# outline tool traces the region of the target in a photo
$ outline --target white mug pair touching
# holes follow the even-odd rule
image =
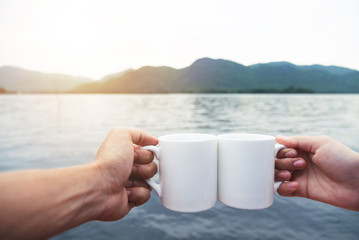
[[[277,152],[285,146],[276,143],[274,136],[254,134],[225,134],[217,136],[206,134],[173,134],[159,137],[159,144],[155,146],[146,146],[142,148],[152,151],[159,161],[160,185],[150,179],[146,180],[160,198],[163,205],[170,210],[182,212],[195,212],[207,210],[214,206],[218,198],[223,204],[240,209],[263,209],[272,205],[274,195],[280,183],[274,183],[274,160]]]

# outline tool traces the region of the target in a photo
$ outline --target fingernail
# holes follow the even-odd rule
[[[127,187],[132,186],[133,182],[134,181],[128,180],[125,186]]]
[[[127,195],[130,196],[131,195],[131,191],[129,190],[127,190]]]
[[[303,167],[305,164],[306,163],[302,160],[296,160],[298,161],[294,161],[293,164],[294,167]]]
[[[136,173],[137,171],[137,167],[136,166],[132,166],[132,173]]]
[[[134,152],[134,159],[137,159],[138,155],[138,154],[135,150]]]
[[[288,185],[288,187],[293,189],[297,187],[297,183],[295,182],[289,182]]]
[[[295,157],[296,157],[296,152],[294,151],[290,151],[286,153],[285,156],[290,158]]]
[[[279,172],[278,175],[278,177],[282,179],[287,177],[285,176],[287,175],[286,172],[282,171],[284,172]]]

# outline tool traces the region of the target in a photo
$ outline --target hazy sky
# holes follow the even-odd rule
[[[97,78],[129,68],[136,68],[146,65],[164,65],[181,68],[189,65],[198,58],[205,57],[229,59],[245,65],[261,62],[280,61],[288,61],[302,65],[314,64],[337,65],[359,70],[359,0],[302,0],[298,1],[288,0],[250,0],[246,1],[230,0],[99,0],[0,0],[0,65],[12,65],[34,70],[63,73]]]

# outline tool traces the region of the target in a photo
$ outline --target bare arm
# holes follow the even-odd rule
[[[83,165],[65,168],[45,170],[29,170],[4,173],[0,174],[0,239],[18,239],[23,238],[40,239],[49,237],[89,221],[94,220],[112,221],[120,219],[126,215],[132,207],[140,205],[147,201],[150,196],[150,188],[144,183],[143,178],[152,177],[156,172],[156,165],[152,162],[153,154],[138,148],[135,144],[157,144],[157,139],[140,130],[132,129],[114,129],[109,135],[100,148],[94,162]]]
[[[91,220],[95,220],[98,216],[102,208],[101,204],[106,196],[100,180],[99,173],[93,163],[86,165],[59,169],[43,170],[35,170],[21,171],[5,173],[0,175],[0,188],[2,197],[0,199],[1,212],[0,216],[1,228],[1,238],[18,238],[21,236],[30,236],[34,238],[48,237]]]

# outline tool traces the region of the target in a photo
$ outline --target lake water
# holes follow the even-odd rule
[[[168,95],[0,95],[0,171],[30,168],[45,168],[62,167],[85,163],[93,159],[98,148],[112,127],[121,126],[141,128],[158,137],[165,134],[185,132],[196,132],[216,134],[234,132],[292,135],[329,135],[359,152],[359,95],[299,95],[191,94],[170,94]],[[269,209],[253,211],[233,209],[218,203],[208,211],[189,214],[172,212],[164,208],[154,193],[145,205],[132,210],[125,219],[115,222],[90,222],[52,238],[55,239],[247,239],[359,239],[359,213],[300,198],[287,198],[276,196],[274,204]]]

